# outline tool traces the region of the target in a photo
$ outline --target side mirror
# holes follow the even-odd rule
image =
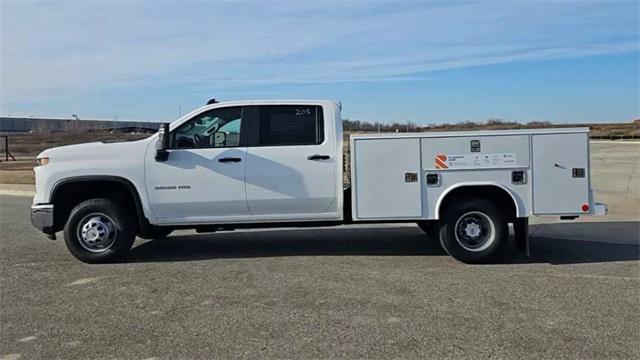
[[[168,148],[169,150],[170,142],[169,123],[162,123],[159,132],[159,139],[157,144],[156,153],[155,157],[156,161],[166,161],[169,157],[169,153]]]

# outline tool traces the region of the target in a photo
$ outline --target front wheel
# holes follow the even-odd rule
[[[116,261],[122,258],[132,246],[135,239],[135,228],[134,217],[129,210],[108,199],[97,198],[84,201],[73,208],[67,221],[64,230],[65,243],[71,254],[83,262],[92,263],[100,263]]]
[[[479,263],[493,259],[499,252],[507,241],[508,237],[508,225],[504,215],[492,202],[482,199],[463,199],[448,207],[443,219],[439,234],[441,245],[451,256],[465,263]]]

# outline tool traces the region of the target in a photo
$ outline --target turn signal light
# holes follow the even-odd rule
[[[46,165],[49,163],[49,157],[44,157],[40,158],[37,158],[36,160],[37,166],[41,166]]]

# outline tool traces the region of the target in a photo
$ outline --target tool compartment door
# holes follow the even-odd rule
[[[533,213],[538,215],[565,214],[583,214],[582,205],[589,204],[589,164],[588,133],[571,133],[569,134],[554,134],[532,135],[532,144],[533,171],[532,175],[533,189]]]
[[[422,214],[421,187],[422,177],[420,169],[420,140],[415,138],[381,139],[360,139],[354,138],[353,152],[353,163],[354,219],[407,219],[420,218]]]

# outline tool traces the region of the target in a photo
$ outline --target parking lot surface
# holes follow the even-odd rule
[[[0,196],[0,359],[67,358],[337,358],[640,358],[640,282],[637,155],[633,149],[610,152],[608,145],[593,144],[594,188],[611,205],[611,217],[556,224],[545,218],[534,220],[531,258],[512,251],[503,263],[469,266],[453,260],[413,225],[356,226],[316,229],[241,231],[197,235],[183,231],[163,240],[137,241],[126,263],[93,266],[79,262],[68,253],[62,240],[50,241],[30,226],[28,216],[29,197]]]

